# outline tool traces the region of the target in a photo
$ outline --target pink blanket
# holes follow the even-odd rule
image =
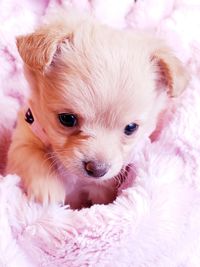
[[[84,209],[80,211],[73,211],[66,207],[53,206],[43,207],[34,203],[29,203],[18,186],[19,177],[9,175],[0,179],[0,267],[38,267],[43,266],[54,267],[59,266],[82,267],[86,266],[107,267],[200,267],[200,74],[200,0],[194,0],[140,0],[136,2],[132,0],[46,0],[42,1],[24,0],[19,1],[11,0],[0,0],[0,137],[0,174],[4,171],[6,160],[6,153],[19,108],[28,94],[28,88],[22,73],[22,63],[15,46],[15,36],[30,32],[48,10],[58,5],[68,6],[72,5],[79,9],[94,13],[100,20],[115,27],[134,27],[147,29],[168,40],[177,55],[187,66],[192,78],[190,84],[178,103],[173,104],[171,111],[169,110],[161,131],[153,143],[147,140],[145,146],[136,157],[135,162],[137,170],[137,177],[128,189],[122,190],[114,203],[106,206],[96,205],[89,209]]]

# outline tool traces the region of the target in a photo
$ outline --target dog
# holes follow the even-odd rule
[[[174,97],[179,96],[187,86],[189,77],[183,65],[173,54],[170,48],[161,40],[153,36],[135,31],[114,29],[108,26],[101,24],[91,17],[62,14],[40,26],[35,32],[17,38],[17,47],[23,61],[25,75],[30,85],[31,94],[26,106],[19,112],[17,124],[8,154],[7,173],[15,173],[21,177],[23,189],[30,199],[44,204],[55,203],[69,204],[71,208],[77,209],[95,204],[106,204],[111,202],[116,198],[117,192],[118,179],[130,162],[130,156],[139,142],[154,132],[161,113],[168,108],[169,101]]]

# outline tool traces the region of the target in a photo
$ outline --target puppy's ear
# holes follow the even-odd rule
[[[166,89],[169,96],[171,97],[175,97],[179,95],[183,92],[187,85],[189,80],[189,75],[188,73],[179,59],[174,56],[171,52],[169,48],[161,48],[154,52],[154,53],[151,59],[156,69],[156,81],[158,89],[162,89],[162,88]]]
[[[50,66],[53,61],[54,56],[58,53],[60,49],[62,44],[71,41],[72,35],[70,32],[67,36],[66,32],[52,29],[48,30],[43,29],[31,34],[23,36],[19,36],[16,41],[18,50],[25,64],[29,66],[29,68],[43,72]]]

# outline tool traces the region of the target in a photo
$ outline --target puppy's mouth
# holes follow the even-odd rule
[[[115,177],[117,178],[115,179],[123,179],[127,176],[127,172],[129,168],[129,166],[124,166],[120,167],[121,163],[116,162],[116,164],[114,165],[107,163],[103,161],[95,160],[84,161],[74,160],[67,161],[62,157],[57,153],[56,153],[51,150],[48,154],[49,154],[51,159],[52,159],[52,167],[53,165],[55,171],[60,174],[59,176],[63,177],[67,176],[69,177],[73,176],[79,178],[91,180],[93,180],[97,182],[100,181],[104,181],[109,180]]]

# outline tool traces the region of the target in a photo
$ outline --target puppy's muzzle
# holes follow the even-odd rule
[[[110,166],[108,164],[96,161],[89,161],[84,163],[84,167],[88,175],[96,178],[99,178],[105,175],[108,171]]]

